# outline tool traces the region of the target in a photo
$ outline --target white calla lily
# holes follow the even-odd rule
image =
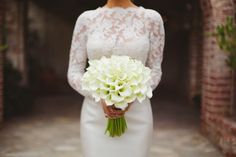
[[[151,78],[151,69],[144,66],[140,60],[135,60],[128,56],[124,55],[113,55],[109,58],[103,56],[99,59],[89,60],[89,67],[85,69],[88,70],[84,74],[82,78],[82,89],[90,91],[97,102],[101,99],[104,99],[107,105],[112,105],[114,104],[117,108],[124,109],[127,107],[127,103],[134,102],[136,98],[140,102],[144,100],[146,96],[149,98],[153,96],[149,81]]]

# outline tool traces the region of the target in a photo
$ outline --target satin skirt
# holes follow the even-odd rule
[[[119,137],[109,137],[108,133],[105,135],[105,131],[107,123],[107,119],[104,114],[102,107],[99,102],[96,102],[95,100],[88,97],[85,97],[83,101],[82,106],[80,118],[80,137],[81,141],[82,157],[150,157],[150,148],[152,144],[153,136],[153,114],[150,99],[146,97],[146,98],[143,102],[139,103],[137,98],[133,103],[129,109],[125,114],[127,124],[127,128],[125,133]]]

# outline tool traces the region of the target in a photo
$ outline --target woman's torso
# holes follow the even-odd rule
[[[98,59],[104,56],[109,56],[113,54],[122,55],[129,55],[129,56],[142,61],[144,65],[147,59],[150,45],[149,37],[152,23],[151,22],[151,15],[152,9],[146,9],[141,6],[137,7],[127,7],[129,8],[115,7],[111,8],[105,7],[99,7],[94,10],[90,10],[86,11],[88,20],[86,49],[87,51],[88,59]]]

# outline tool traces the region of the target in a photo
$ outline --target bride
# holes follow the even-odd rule
[[[69,58],[69,64],[67,76],[70,86],[84,97],[80,117],[80,132],[82,155],[85,157],[148,157],[153,137],[153,116],[150,99],[146,98],[141,104],[136,100],[129,104],[125,111],[116,110],[111,106],[107,106],[103,100],[96,102],[89,92],[82,90],[81,85],[81,79],[85,71],[87,59],[98,59],[104,56],[110,56],[113,54],[121,54],[130,56],[141,61],[146,66],[151,67],[151,86],[153,91],[157,87],[161,79],[162,73],[161,65],[163,57],[165,34],[163,21],[160,15],[156,10],[150,9],[135,5],[131,0],[107,0],[106,4],[93,10],[86,10],[78,16],[74,29]],[[125,115],[128,127],[125,133],[120,137],[111,138],[103,133],[106,126],[107,118],[116,118]]]

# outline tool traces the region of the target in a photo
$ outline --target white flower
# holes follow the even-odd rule
[[[124,55],[113,55],[109,58],[104,56],[98,60],[89,60],[89,67],[85,69],[88,70],[84,74],[82,78],[82,89],[90,91],[97,102],[101,99],[104,99],[107,105],[115,105],[116,107],[124,110],[128,105],[128,103],[133,102],[136,98],[140,103],[144,100],[146,96],[151,99],[152,95],[152,90],[149,84],[149,80],[151,79],[151,72],[150,68],[144,66],[141,61],[132,59],[128,56]]]

